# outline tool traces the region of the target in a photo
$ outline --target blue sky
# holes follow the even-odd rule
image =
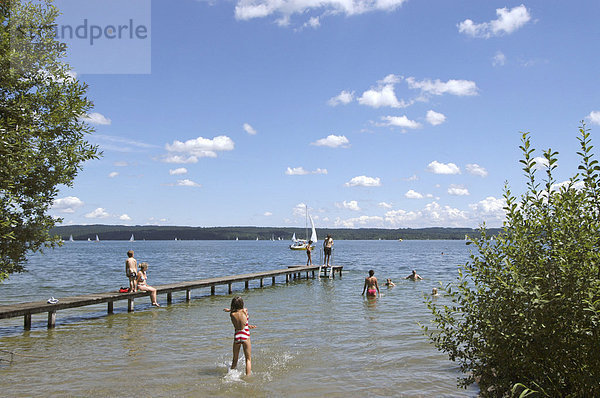
[[[600,129],[600,55],[598,51],[600,3],[587,1],[558,2],[536,1],[296,0],[152,1],[132,0],[116,14],[95,12],[92,3],[78,10],[79,16],[103,26],[134,20],[148,29],[143,39],[98,39],[94,47],[73,44],[69,60],[78,78],[89,85],[88,96],[96,105],[86,119],[97,131],[88,138],[105,152],[103,158],[85,163],[72,188],[62,187],[52,211],[67,224],[94,224],[222,226],[241,225],[272,226],[304,226],[304,205],[308,206],[318,227],[408,227],[501,225],[504,181],[519,193],[525,185],[519,162],[520,131],[531,131],[535,148],[559,150],[558,181],[566,180],[576,172],[577,128],[583,119],[594,132]]]

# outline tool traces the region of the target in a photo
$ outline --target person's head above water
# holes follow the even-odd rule
[[[233,298],[231,302],[230,308],[231,312],[236,312],[234,311],[240,310],[244,308],[244,304],[243,300],[240,296],[236,296],[238,297]]]
[[[374,274],[374,270],[369,270],[369,275],[371,278]]]

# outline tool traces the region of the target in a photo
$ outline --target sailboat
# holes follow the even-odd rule
[[[69,240],[71,242],[75,241],[74,240],[72,235],[70,235]]]
[[[99,242],[100,241],[98,236],[96,233],[95,240],[97,242]]]
[[[134,236],[133,234],[132,234],[129,240],[131,242],[135,241]]]
[[[306,250],[309,242],[305,239],[297,239],[294,232],[292,239],[292,244],[288,247],[292,250]],[[317,236],[316,231],[312,217],[308,214],[308,210],[306,207],[306,213],[307,217],[310,221],[312,231],[310,239],[312,242],[311,248],[315,248],[315,244],[317,241]],[[306,227],[306,236],[308,236],[308,227]]]

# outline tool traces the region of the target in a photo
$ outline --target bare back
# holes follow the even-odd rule
[[[373,277],[369,277],[365,278],[365,284],[368,289],[374,289],[378,287],[378,282],[376,277],[372,276]]]
[[[230,312],[230,318],[235,330],[237,331],[242,330],[244,329],[247,323],[248,319],[248,313],[246,308],[233,312]]]
[[[127,257],[125,264],[126,262],[126,270],[133,271],[137,271],[137,261],[132,257],[128,258]]]

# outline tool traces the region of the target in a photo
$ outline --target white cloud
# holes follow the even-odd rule
[[[456,185],[452,184],[447,190],[448,194],[456,196],[466,196],[471,195],[466,187],[460,185]]]
[[[327,169],[323,169],[319,168],[313,171],[309,171],[305,169],[302,167],[293,167],[295,168],[288,167],[285,172],[286,175],[297,175],[318,174],[326,174],[328,173]]]
[[[194,187],[200,187],[201,185],[189,179],[183,179],[181,180],[177,180],[176,186]]]
[[[511,9],[503,8],[496,9],[496,13],[498,18],[489,22],[475,23],[471,20],[467,19],[457,25],[459,32],[474,37],[485,38],[489,38],[493,36],[499,36],[512,33],[523,26],[532,19],[526,7],[522,4]]]
[[[471,217],[479,222],[484,221],[488,224],[494,224],[499,225],[505,218],[505,212],[503,208],[507,205],[503,198],[497,198],[490,196],[482,200],[469,206],[473,214]]]
[[[403,78],[403,76],[393,74],[389,74],[383,79],[377,82],[381,85],[392,84],[396,84],[401,82]]]
[[[85,217],[88,218],[106,218],[110,217],[110,214],[103,208],[96,208],[95,210],[89,213],[85,214]]]
[[[102,125],[109,125],[111,124],[111,120],[103,115],[99,113],[94,112],[94,113],[87,114],[79,118],[80,120],[91,124]]]
[[[243,128],[248,134],[252,135],[256,135],[257,133],[257,132],[250,124],[246,123],[243,124]]]
[[[429,110],[426,115],[426,119],[429,124],[436,126],[434,125],[439,125],[445,122],[446,118],[444,114],[436,112],[432,110]]]
[[[401,209],[386,212],[385,217],[386,222],[392,227],[406,227],[447,226],[465,226],[469,221],[468,213],[449,206],[441,206],[435,201],[426,205],[422,210],[414,211],[408,211]]]
[[[493,63],[492,61],[493,66],[504,66],[506,62],[506,57],[501,51],[497,51],[497,52],[493,58]]]
[[[379,205],[378,206],[386,209],[390,209],[394,206],[392,204],[385,202],[381,202],[377,204]]]
[[[63,198],[55,199],[51,209],[59,211],[63,213],[74,213],[76,209],[81,208],[85,203],[77,197],[72,196],[68,196]]]
[[[345,183],[345,186],[352,187],[356,186],[371,187],[376,187],[381,186],[381,182],[379,177],[374,177],[376,178],[364,176],[356,176],[358,177],[353,177],[349,182]]]
[[[551,187],[551,191],[556,191],[562,188],[563,187],[568,187],[571,182],[572,181],[567,180],[562,182],[553,184]],[[584,188],[585,184],[583,181],[578,181],[574,183],[573,184],[572,188],[576,190],[579,190]]]
[[[349,140],[344,136],[338,136],[333,134],[321,139],[320,139],[310,145],[321,146],[325,146],[333,148],[341,147],[344,148],[349,146]]]
[[[407,191],[404,196],[409,199],[422,199],[424,196],[422,194],[411,189],[412,190]]]
[[[169,175],[178,175],[185,174],[189,171],[186,168],[182,167],[181,168],[171,169],[169,171]]]
[[[384,219],[379,216],[368,216],[364,215],[362,216],[343,220],[338,217],[334,223],[334,227],[353,228],[357,226],[366,227],[382,227]]]
[[[278,16],[277,23],[281,26],[287,26],[292,15],[306,15],[310,13],[320,13],[323,15],[333,15],[340,14],[348,16],[357,15],[370,12],[379,11],[393,11],[402,5],[407,0],[354,0],[350,1],[330,0],[321,0],[317,1],[311,0],[238,0],[235,9],[235,18],[239,20],[248,20],[256,18],[262,18],[274,15]]]
[[[119,173],[115,171],[114,171],[110,173],[109,173],[108,177],[111,178],[113,178],[119,175]]]
[[[369,106],[375,108],[383,107],[404,108],[411,104],[398,100],[394,92],[394,86],[391,84],[387,84],[383,86],[365,91],[358,99],[358,102],[362,105]]]
[[[302,202],[302,203],[297,204],[293,209],[292,212],[293,216],[298,217],[305,217],[306,213],[306,204]]]
[[[200,137],[183,142],[176,140],[171,144],[166,144],[165,148],[169,153],[165,156],[164,161],[171,163],[193,163],[197,162],[198,158],[207,157],[217,157],[217,152],[224,151],[230,151],[234,149],[234,142],[227,136],[218,136],[211,139]]]
[[[421,127],[420,123],[409,119],[404,115],[402,116],[382,116],[381,119],[385,122],[377,125],[382,126],[390,126],[415,129]]]
[[[464,167],[468,173],[482,177],[486,177],[488,174],[487,170],[483,167],[477,164],[468,164]]]
[[[331,106],[336,106],[341,104],[345,105],[353,101],[354,99],[354,91],[350,92],[351,91],[345,91],[345,90],[338,94],[337,96],[333,97],[328,100],[328,104]]]
[[[587,117],[593,125],[594,124],[600,125],[600,111],[592,111]]]
[[[129,166],[129,163],[125,161],[116,161],[112,164],[116,167],[125,167]]]
[[[197,163],[199,159],[195,156],[190,156],[170,155],[166,155],[166,156],[162,158],[162,161],[166,163],[184,164]]]
[[[287,175],[305,175],[310,173],[302,167],[296,167],[292,168],[288,167],[285,173]]]
[[[426,170],[435,174],[444,174],[449,175],[456,174],[460,174],[460,168],[453,163],[448,163],[446,164],[434,161],[428,165]]]
[[[543,157],[536,157],[533,159],[534,161],[533,169],[536,170],[544,170],[548,167],[549,163],[547,159]]]
[[[358,206],[358,202],[354,200],[349,201],[345,201],[344,199],[343,203],[335,203],[336,207],[354,211],[360,211],[360,207]]]
[[[413,175],[407,178],[403,178],[404,181],[416,181],[418,180],[418,176],[415,174],[413,174]]]
[[[453,79],[443,82],[438,79],[434,81],[427,79],[421,81],[417,81],[412,77],[406,78],[406,80],[410,89],[419,89],[424,93],[434,95],[438,95],[449,94],[459,96],[473,96],[478,94],[478,89],[475,82],[466,80],[457,80]]]
[[[273,215],[273,213],[268,211],[264,213],[263,216],[269,217]]]
[[[126,214],[121,214],[123,215],[119,216],[119,219],[123,221],[131,221],[131,217]]]
[[[306,27],[310,27],[315,29],[319,27],[320,25],[320,18],[318,17],[312,17],[302,26]]]

